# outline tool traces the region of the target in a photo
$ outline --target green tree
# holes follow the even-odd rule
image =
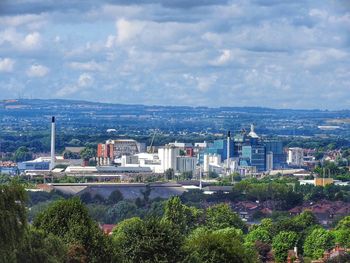
[[[183,247],[186,257],[184,262],[199,263],[233,262],[240,263],[244,263],[257,262],[257,257],[255,253],[243,245],[243,238],[242,231],[234,228],[228,228],[217,230],[212,230],[205,228],[197,228],[186,240]]]
[[[97,225],[91,218],[86,207],[82,203],[79,198],[71,198],[73,199],[59,200],[53,203],[45,210],[36,217],[34,221],[34,226],[48,234],[50,233],[62,238],[66,244],[81,244],[88,253],[89,262],[110,262],[112,259],[112,254],[110,244],[107,239]]]
[[[117,189],[118,190],[115,190],[110,194],[108,198],[108,202],[111,204],[115,204],[123,200],[124,198],[122,193]]]
[[[91,196],[90,192],[85,192],[80,195],[80,199],[83,203],[88,204],[92,202],[93,200],[92,196]]]
[[[79,153],[74,153],[68,150],[67,152],[66,150],[63,154],[64,159],[80,159],[81,157]]]
[[[32,151],[31,153],[28,148],[24,146],[21,146],[15,151],[14,156],[14,160],[17,162],[21,162],[31,160],[33,157]]]
[[[67,248],[63,242],[60,238],[51,234],[45,235],[43,231],[37,230],[32,227],[31,226],[26,233],[23,246],[18,250],[17,255],[17,261],[20,262],[34,263],[39,262],[46,262],[55,263],[66,262]]]
[[[332,235],[329,231],[322,228],[317,228],[312,231],[307,237],[304,244],[304,253],[305,255],[310,257],[316,259],[320,258],[323,254],[325,250],[327,250],[333,247],[334,245],[334,239]]]
[[[289,231],[282,231],[273,238],[272,245],[273,250],[276,262],[285,262],[285,261],[287,257],[287,253],[289,249],[293,249],[296,246],[297,242],[298,236],[295,232]]]
[[[166,202],[164,212],[163,220],[166,220],[170,222],[180,229],[184,233],[185,233],[192,229],[199,224],[199,221],[202,215],[201,210],[197,209],[193,207],[188,207],[185,205],[183,205],[179,197],[172,197]]]
[[[314,214],[310,211],[305,211],[301,213],[301,214],[294,217],[293,218],[293,222],[300,230],[304,230],[308,228],[319,224],[317,219]]]
[[[170,222],[162,220],[158,218],[149,218],[143,221],[139,218],[130,218],[120,223],[116,229],[114,230],[112,235],[117,252],[118,255],[122,262],[177,262],[181,261],[181,256],[182,256],[180,248],[183,241],[183,237],[179,231]]]
[[[25,232],[27,225],[26,211],[25,206],[25,202],[27,197],[25,191],[23,187],[15,183],[11,183],[8,185],[0,185],[0,254],[0,262],[16,262],[15,253],[19,248],[23,242]]]
[[[340,246],[349,248],[350,246],[350,229],[339,229],[341,230],[336,230],[332,233],[334,237],[335,243],[340,245]]]
[[[254,244],[256,241],[260,241],[264,243],[269,244],[271,243],[271,233],[266,230],[262,228],[256,228],[248,233],[245,238],[246,242]]]
[[[67,263],[86,263],[88,262],[88,258],[86,249],[80,244],[72,244],[68,247],[67,258]]]
[[[175,176],[174,170],[171,168],[170,168],[166,170],[164,174],[165,174],[165,178],[168,180],[173,180],[174,178],[174,174]]]
[[[238,215],[234,212],[232,210],[227,204],[218,204],[207,209],[206,214],[206,225],[210,228],[215,230],[216,229],[220,229],[229,227],[233,227],[239,229],[240,229],[244,232],[248,231],[247,230],[247,227],[244,222],[240,219]]]
[[[339,221],[337,225],[336,224],[336,228],[337,230],[344,229],[350,229],[350,216],[347,216],[345,217]]]
[[[96,149],[91,147],[86,147],[80,152],[80,156],[85,160],[90,160],[92,158],[96,157]]]
[[[137,208],[135,204],[129,201],[124,200],[117,203],[107,210],[106,218],[106,222],[114,224],[122,221],[128,218],[129,218],[133,217],[137,215]]]

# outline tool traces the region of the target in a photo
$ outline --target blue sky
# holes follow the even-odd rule
[[[268,0],[112,0],[0,0],[0,99],[11,98],[64,98],[117,103],[208,106],[260,106],[276,108],[299,108],[350,109],[350,0],[318,0],[302,1]]]

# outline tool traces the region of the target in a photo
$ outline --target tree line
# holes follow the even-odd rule
[[[31,224],[27,223],[26,193],[22,187],[15,183],[0,185],[0,262],[199,262],[239,262],[246,263],[274,261],[279,262],[285,262],[288,250],[297,247],[301,255],[311,259],[316,259],[322,256],[324,251],[333,247],[337,244],[346,247],[350,247],[350,216],[343,218],[333,230],[327,230],[321,227],[312,213],[306,212],[291,218],[285,218],[274,221],[270,219],[263,219],[259,225],[248,226],[234,213],[229,205],[224,203],[217,204],[203,209],[185,205],[179,197],[173,197],[165,202],[163,215],[150,215],[143,218],[133,217],[119,222],[110,236],[103,233],[96,221],[91,218],[86,207],[79,198],[58,199],[37,214]],[[119,200],[117,193],[113,198]]]

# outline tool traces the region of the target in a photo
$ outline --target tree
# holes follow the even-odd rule
[[[199,263],[233,262],[241,263],[257,262],[256,255],[242,244],[243,240],[242,231],[234,228],[228,228],[217,230],[212,230],[205,228],[196,228],[185,241],[183,249],[186,255],[184,262]]]
[[[271,252],[271,244],[264,243],[260,241],[255,241],[254,246],[254,247],[257,251],[259,255],[259,258],[261,262],[273,262],[273,256]]]
[[[181,245],[183,241],[183,237],[179,231],[168,221],[161,220],[158,218],[149,218],[143,221],[139,218],[132,218],[122,221],[114,231],[112,235],[117,252],[122,262],[177,262],[181,260]]]
[[[300,230],[304,230],[308,228],[319,224],[317,219],[315,215],[310,211],[305,211],[298,215],[293,218],[293,223],[297,225],[300,229]]]
[[[16,162],[20,162],[27,161],[32,159],[33,155],[26,146],[21,146],[15,151],[14,155],[14,159]]]
[[[105,223],[106,217],[107,212],[109,207],[105,205],[97,204],[87,204],[86,206],[92,219],[100,223]]]
[[[230,207],[226,204],[218,204],[207,209],[206,214],[206,225],[210,228],[215,230],[216,229],[220,229],[229,227],[233,227],[239,229],[240,229],[244,232],[248,231],[247,230],[247,226],[245,224],[239,217],[236,213],[232,211]]]
[[[348,216],[344,217],[342,220],[341,219],[338,223],[336,227],[337,230],[344,229],[350,229],[350,216]]]
[[[289,249],[293,249],[296,246],[298,237],[296,233],[291,231],[282,231],[273,238],[272,246],[276,262],[285,262],[285,261],[287,257],[287,253]]]
[[[97,225],[90,217],[86,208],[82,203],[78,197],[65,200],[59,200],[53,203],[45,210],[36,217],[34,221],[34,226],[48,234],[50,233],[62,238],[64,242],[70,245],[73,244],[81,244],[88,253],[89,262],[110,262],[112,259],[112,254],[110,244],[107,239]]]
[[[92,200],[93,200],[91,195],[90,192],[85,192],[80,195],[80,199],[83,203],[87,204],[92,202]]]
[[[336,230],[332,233],[334,237],[335,243],[338,244],[343,247],[350,247],[350,229],[338,229],[340,230]]]
[[[106,222],[114,224],[122,221],[128,218],[129,218],[133,217],[137,215],[137,208],[135,204],[131,202],[127,201],[120,201],[107,210],[106,218]]]
[[[174,170],[171,168],[170,168],[166,170],[164,174],[165,174],[165,178],[168,180],[173,180],[174,178]]]
[[[87,147],[85,148],[80,152],[80,156],[85,160],[90,160],[90,159],[95,157],[96,155],[96,149],[91,147]]]
[[[0,239],[0,262],[15,262],[15,251],[22,245],[27,224],[26,211],[25,207],[26,195],[25,191],[23,187],[15,183],[11,183],[8,185],[0,185],[0,232],[1,230]]]
[[[39,262],[45,262],[58,263],[66,261],[67,248],[63,242],[60,238],[51,234],[45,235],[43,231],[37,230],[31,227],[26,232],[23,246],[18,250],[17,255],[17,261],[20,262],[34,263]]]
[[[323,255],[324,251],[329,249],[333,247],[334,245],[334,240],[332,234],[328,231],[322,228],[317,228],[312,231],[307,237],[304,244],[304,251],[305,255],[310,257],[316,259],[320,258]]]
[[[170,222],[180,229],[181,232],[186,233],[193,228],[198,225],[202,214],[200,210],[197,209],[192,207],[193,208],[187,207],[188,206],[182,204],[180,198],[178,197],[172,197],[166,202],[164,212],[163,220],[166,220]]]
[[[108,202],[111,204],[115,204],[123,200],[124,198],[122,193],[117,189],[118,190],[115,190],[110,194],[108,198]]]
[[[246,236],[245,240],[249,243],[253,243],[253,244],[257,241],[264,242],[262,243],[270,244],[271,242],[271,233],[270,233],[266,230],[262,228],[258,228],[249,232]]]
[[[87,263],[88,261],[87,252],[84,247],[80,244],[71,244],[68,249],[67,256],[67,263]]]
[[[143,201],[144,205],[148,205],[150,200],[150,197],[152,189],[150,185],[148,183],[145,187],[145,190],[140,190],[140,191],[143,196]]]
[[[79,153],[74,153],[68,150],[64,152],[63,155],[64,159],[80,159],[81,157]]]

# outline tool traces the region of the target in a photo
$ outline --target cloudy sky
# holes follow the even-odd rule
[[[350,0],[312,0],[308,1],[264,0],[82,0],[0,0],[0,99],[11,98],[56,98],[79,99],[104,102],[170,105],[235,106],[262,106],[278,108],[350,109]]]

